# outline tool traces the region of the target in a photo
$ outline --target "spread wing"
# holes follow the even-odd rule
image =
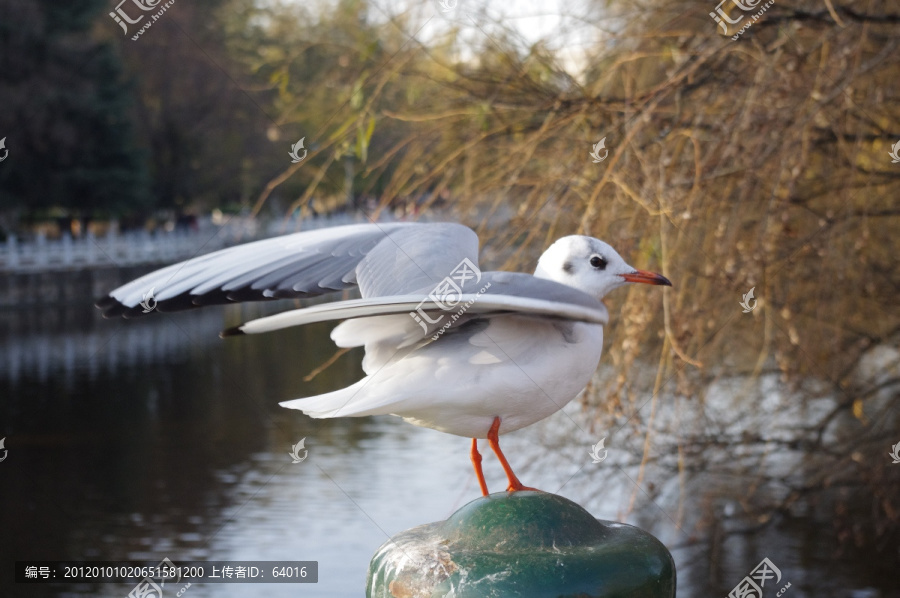
[[[352,322],[354,331],[360,339],[377,340],[379,333],[395,335],[397,330],[406,329],[407,337],[402,344],[428,336],[443,327],[471,320],[473,316],[516,314],[587,322],[604,325],[608,323],[608,313],[604,305],[593,297],[569,286],[521,273],[490,272],[485,274],[478,283],[471,281],[462,288],[462,293],[449,296],[437,296],[428,289],[406,295],[382,296],[335,302],[284,312],[251,321],[223,332],[223,337],[238,334],[254,334],[323,321],[359,319]],[[402,319],[396,320],[394,330],[381,331],[385,316],[402,315]],[[375,329],[368,335],[366,329],[370,325]],[[472,287],[482,285],[478,292]]]
[[[160,269],[115,289],[96,303],[106,317],[134,317],[145,315],[140,303],[151,288],[157,311],[175,311],[215,304],[285,298],[311,297],[345,289],[358,285],[364,298],[386,295],[401,295],[437,282],[448,276],[465,258],[477,268],[478,238],[472,230],[462,225],[450,223],[371,223],[336,227],[281,236],[221,250]]]

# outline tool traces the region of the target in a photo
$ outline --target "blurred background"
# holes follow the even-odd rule
[[[506,437],[504,448],[524,483],[574,499],[600,518],[630,522],[658,535],[676,558],[681,596],[725,596],[766,557],[782,575],[764,594],[825,598],[900,597],[900,309],[900,8],[895,1],[576,1],[572,2],[169,0],[0,0],[0,439],[0,587],[4,596],[126,596],[128,585],[10,584],[15,560],[318,560],[318,585],[194,585],[185,596],[362,596],[367,564],[379,545],[403,529],[444,518],[479,494],[468,459],[468,442],[387,417],[315,421],[276,403],[342,387],[361,377],[360,352],[336,353],[326,325],[221,341],[218,330],[309,301],[227,306],[133,320],[103,320],[91,304],[109,290],[159,266],[267,236],[355,222],[452,219],[474,227],[482,238],[482,269],[533,269],[540,253],[560,235],[589,234],[606,240],[635,267],[662,272],[675,283],[672,289],[627,288],[612,294],[603,360],[591,387],[559,414]],[[485,471],[492,490],[506,486],[500,467],[488,456]],[[304,437],[309,459],[291,464],[290,448]],[[609,458],[595,464],[589,452],[603,438]]]

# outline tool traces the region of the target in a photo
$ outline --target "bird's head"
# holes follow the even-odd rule
[[[591,237],[574,235],[561,238],[548,248],[539,259],[535,273],[536,277],[548,279],[573,287],[601,299],[610,291],[629,282],[671,286],[671,282],[660,274],[638,270],[627,264],[621,256],[607,243]]]

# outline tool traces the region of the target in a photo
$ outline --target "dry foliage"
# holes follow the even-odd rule
[[[900,333],[898,249],[900,170],[887,153],[900,137],[900,22],[895,3],[871,1],[864,6],[777,2],[736,42],[722,35],[709,15],[715,2],[649,2],[642,4],[611,2],[596,19],[598,35],[584,73],[569,72],[541,43],[521,51],[497,23],[479,22],[483,43],[474,59],[460,60],[455,36],[427,48],[401,37],[366,71],[364,100],[345,105],[336,121],[377,122],[366,161],[356,174],[359,190],[378,195],[384,208],[415,197],[476,227],[491,247],[482,260],[494,268],[528,267],[554,238],[576,232],[604,238],[636,267],[659,270],[675,282],[664,294],[633,288],[608,298],[612,316],[607,357],[619,378],[595,388],[586,402],[604,416],[650,435],[648,397],[661,393],[701,404],[710,384],[722,378],[776,373],[804,401],[828,396],[836,406],[823,418],[812,419],[797,435],[815,468],[778,499],[784,509],[799,497],[838,485],[863,488],[875,538],[897,537],[899,487],[887,477],[887,450],[898,427],[896,370],[857,375],[861,357],[876,346],[896,346]],[[677,439],[681,469],[724,439],[698,436]],[[759,304],[751,314],[743,314],[738,301],[753,286]],[[604,136],[609,156],[594,164],[588,152]],[[335,149],[357,133],[349,126],[330,138]],[[766,442],[757,430],[745,430],[744,442]],[[410,22],[394,19],[387,27],[410,30]],[[838,425],[840,446],[829,446]],[[754,511],[752,492],[744,507]]]

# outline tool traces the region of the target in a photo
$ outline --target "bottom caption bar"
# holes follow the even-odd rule
[[[157,563],[130,561],[15,561],[15,583],[136,583],[134,596],[144,596],[150,591],[172,586],[188,583],[318,583],[318,561],[184,561],[176,563],[167,558]]]

